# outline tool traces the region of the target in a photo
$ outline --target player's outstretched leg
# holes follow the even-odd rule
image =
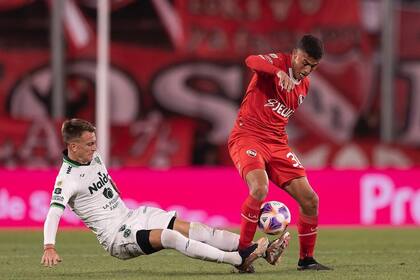
[[[168,229],[163,229],[165,230],[161,230],[161,244],[163,248],[167,248],[174,249],[190,257],[204,260],[209,261],[221,263],[227,263],[233,265],[239,265],[243,262],[242,258],[237,251],[235,252],[225,252],[219,249],[209,245],[186,237],[177,231]]]
[[[239,235],[225,230],[216,229],[208,226],[204,224],[197,222],[191,222],[189,226],[189,231],[188,238],[202,242],[203,242],[224,251],[237,251],[239,242]]]
[[[267,262],[272,265],[277,265],[280,263],[281,257],[287,248],[289,244],[290,238],[290,233],[286,231],[278,238],[270,242],[264,257]]]
[[[213,228],[201,223],[195,222],[191,222],[189,229],[189,238],[205,243],[225,251],[234,251],[238,250],[239,239],[239,235],[228,231]],[[269,263],[274,265],[279,262],[280,257],[289,244],[290,236],[288,232],[277,239],[269,243],[269,245],[264,255],[264,257]],[[256,248],[259,242],[263,243],[265,240],[258,241],[252,245],[254,246],[249,246],[247,249],[240,252],[241,256],[244,258],[250,250],[249,248]],[[250,264],[245,270],[240,267],[238,269],[240,273],[251,273],[255,272],[254,267]]]
[[[156,243],[152,239],[150,243],[156,247],[155,249],[159,249],[159,247],[166,248],[175,249],[185,255],[193,258],[220,263],[225,263],[233,265],[242,272],[253,272],[251,268],[252,262],[263,255],[268,245],[268,238],[261,238],[255,245],[244,253],[239,253],[238,251],[230,252],[226,252],[209,245],[186,237],[177,231],[168,229],[163,230],[152,230],[151,236],[153,235],[160,234],[160,242]]]

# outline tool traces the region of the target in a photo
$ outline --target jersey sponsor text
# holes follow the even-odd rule
[[[270,107],[272,110],[280,115],[285,118],[289,118],[292,114],[293,116],[294,110],[292,109],[287,107],[279,101],[275,99],[268,99],[266,104],[263,106],[268,107]]]
[[[99,180],[95,183],[91,184],[93,185],[88,187],[90,194],[93,194],[94,190],[95,192],[102,188],[105,184],[107,184],[109,180],[109,176],[108,174],[104,174],[100,172],[96,173],[99,175]]]

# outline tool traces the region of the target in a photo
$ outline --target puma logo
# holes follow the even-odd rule
[[[258,223],[258,219],[259,217],[257,213],[257,215],[249,213],[241,213],[241,216],[247,220],[253,223]]]
[[[248,217],[251,219],[258,219],[258,215],[248,214]]]

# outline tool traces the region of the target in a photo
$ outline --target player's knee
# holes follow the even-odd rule
[[[163,229],[161,233],[161,243],[163,247],[164,248],[176,249],[176,245],[179,239],[180,239],[184,236],[182,234],[174,230],[167,229]]]
[[[302,206],[305,210],[305,212],[313,214],[317,214],[319,203],[319,198],[318,196],[314,191],[311,196],[306,199]]]
[[[266,173],[259,170],[256,170],[249,172],[246,177],[246,181],[250,191],[250,193],[255,199],[259,200],[263,200],[267,196],[268,190],[268,179]]]
[[[264,200],[266,198],[268,191],[268,186],[264,184],[259,184],[261,185],[256,185],[252,187],[251,186],[250,194],[256,199],[260,201]]]
[[[192,223],[181,220],[177,218],[176,220],[175,218],[174,224],[172,229],[177,231],[184,235],[184,236],[189,237],[190,228],[192,225]],[[170,227],[169,229],[171,229]]]

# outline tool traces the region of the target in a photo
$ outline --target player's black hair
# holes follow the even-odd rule
[[[68,144],[71,141],[77,138],[81,137],[82,133],[86,131],[90,132],[94,132],[96,131],[96,127],[86,120],[74,118],[73,119],[67,120],[63,123],[61,130],[64,143]]]
[[[308,34],[302,37],[298,43],[296,48],[306,52],[309,56],[317,60],[319,60],[323,57],[324,49],[322,41],[318,38],[312,35]]]

